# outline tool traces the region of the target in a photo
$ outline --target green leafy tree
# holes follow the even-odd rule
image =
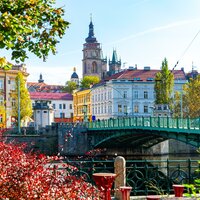
[[[171,103],[171,96],[174,84],[174,76],[172,72],[168,69],[168,63],[166,58],[165,58],[162,63],[162,66],[161,71],[156,74],[155,80],[155,84],[154,88],[156,95],[155,104],[166,104],[170,105]]]
[[[99,83],[100,79],[98,76],[86,76],[82,79],[81,84],[81,88],[82,88],[86,89],[91,87],[93,85]]]
[[[183,86],[183,92],[177,92],[175,95],[174,115],[178,117],[179,116],[180,118],[181,114],[184,118],[187,117],[195,118],[200,117],[200,75],[194,79],[190,79],[190,81]]]
[[[60,8],[55,7],[56,0],[1,0],[0,3],[0,49],[6,49],[11,51],[12,55],[12,60],[24,62],[24,60],[28,57],[27,53],[30,52],[34,54],[40,58],[46,59],[50,52],[56,55],[56,46],[60,38],[62,38],[65,33],[65,31],[69,24],[70,23],[63,19],[64,13],[63,8],[59,7]],[[0,67],[3,68],[7,65],[5,58],[0,58]]]
[[[16,90],[14,94],[14,99],[15,97],[16,102],[15,106],[13,110],[13,116],[15,116],[17,120],[18,118],[18,86],[20,89],[20,121],[22,120],[26,120],[28,118],[32,116],[32,105],[30,97],[28,90],[25,86],[25,81],[22,73],[18,73],[18,75],[16,77]]]
[[[78,87],[76,83],[72,81],[68,81],[67,80],[66,85],[63,90],[64,92],[68,92],[68,93],[72,94],[73,90],[77,89],[77,87]]]

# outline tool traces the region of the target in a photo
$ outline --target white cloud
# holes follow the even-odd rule
[[[198,22],[200,22],[200,18],[195,18],[197,19],[185,20],[179,21],[171,23],[166,25],[153,28],[140,32],[136,33],[120,39],[116,41],[112,42],[112,44],[121,43],[125,41],[139,37],[147,34],[156,32],[168,29],[174,28],[180,26],[186,25]]]

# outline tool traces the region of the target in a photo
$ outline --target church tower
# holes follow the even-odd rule
[[[116,50],[113,50],[112,60],[109,59],[109,73],[108,71],[109,76],[110,76],[121,71],[121,60],[122,59],[118,60]]]
[[[94,26],[91,19],[89,26],[89,33],[87,38],[85,39],[86,43],[84,44],[83,45],[83,58],[82,63],[83,73],[83,77],[86,76],[97,76],[101,79],[103,79],[106,77],[107,71],[107,58],[103,58],[103,54],[101,48],[100,43],[98,43],[96,38],[94,35]]]

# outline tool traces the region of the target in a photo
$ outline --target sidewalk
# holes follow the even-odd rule
[[[194,198],[188,197],[174,197],[174,195],[164,196],[157,195],[159,197],[160,197],[161,200],[169,200],[167,199],[172,200],[197,200],[197,198],[193,197]],[[147,196],[132,196],[131,195],[130,200],[146,200]],[[156,195],[152,195],[155,196],[156,196]]]
[[[197,198],[193,197],[194,198],[188,197],[174,197],[174,195],[164,196],[157,195],[153,195],[153,196],[157,196],[160,197],[160,200],[169,200],[167,199],[172,200],[197,200]],[[147,196],[132,196],[131,195],[130,200],[146,200],[147,198]],[[113,200],[115,200],[114,196],[112,199]]]

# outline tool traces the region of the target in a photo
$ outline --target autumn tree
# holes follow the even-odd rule
[[[161,71],[156,74],[155,80],[155,84],[154,88],[156,95],[155,104],[166,104],[170,105],[171,101],[172,94],[174,83],[174,76],[172,72],[168,69],[168,63],[166,57],[162,62],[162,66]]]
[[[18,118],[18,107],[19,109],[18,100],[18,87],[19,89],[20,108],[20,121],[23,120],[25,121],[28,118],[32,116],[32,104],[28,90],[25,85],[25,82],[23,74],[20,71],[16,77],[15,82],[16,80],[16,90],[14,94],[14,98],[16,102],[13,111],[13,116],[15,116],[17,120]]]
[[[66,85],[63,90],[64,92],[68,92],[68,93],[72,94],[73,90],[77,89],[77,87],[78,87],[76,83],[72,81],[68,81],[67,80]]]
[[[178,92],[175,94],[174,107],[174,116],[179,117],[181,116],[185,118],[185,117],[189,117],[194,118],[200,117],[200,75],[193,79],[189,79],[191,80],[183,86],[183,90],[182,92]]]
[[[85,76],[82,80],[81,82],[81,86],[79,87],[86,89],[90,88],[92,85],[99,83],[100,79],[98,76]]]
[[[49,200],[62,200],[87,200],[91,199],[95,200],[100,199],[98,193],[99,193],[97,189],[89,183],[85,182],[83,177],[77,176],[78,169],[68,164],[62,162],[57,156],[51,157],[40,154],[35,154],[32,152],[25,153],[26,146],[22,145],[18,145],[11,143],[7,144],[4,142],[0,141],[0,199],[21,199],[34,200],[32,199]]]
[[[27,57],[28,59],[28,51],[34,54],[45,61],[49,53],[56,54],[56,46],[59,41],[65,33],[65,31],[69,24],[70,23],[63,19],[64,13],[64,9],[61,7],[55,7],[56,0],[0,0],[0,49],[10,50],[11,54],[12,60],[24,62]],[[7,64],[8,64],[5,58],[0,58],[0,68],[8,67]]]
[[[5,117],[6,111],[5,110],[5,106],[1,105],[0,106],[0,128],[6,127],[5,126],[5,122],[6,124]]]

